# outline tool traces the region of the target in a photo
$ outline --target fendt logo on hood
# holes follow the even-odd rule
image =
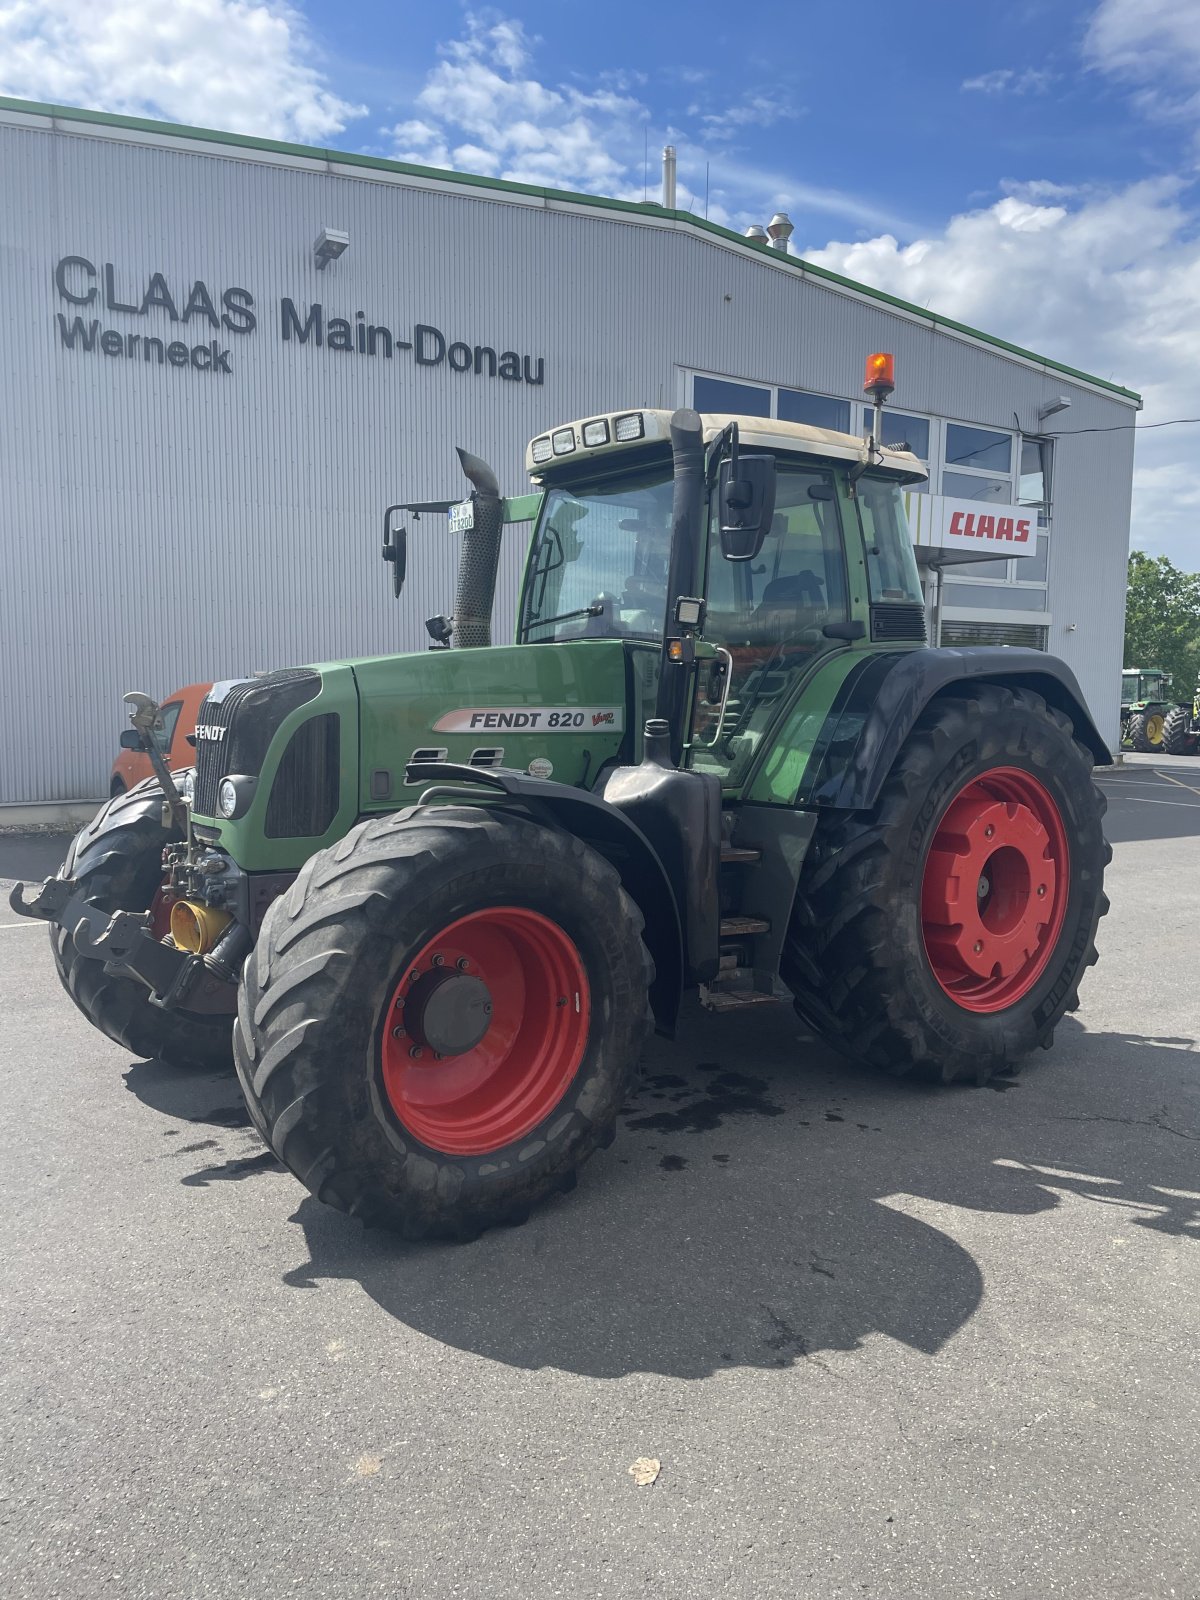
[[[586,707],[511,706],[499,707],[465,708],[445,713],[433,724],[434,731],[445,733],[473,733],[492,730],[566,733],[579,732],[590,723],[592,727],[604,726],[618,732],[622,730],[622,708]]]
[[[197,741],[209,741],[218,742],[225,737],[227,730],[224,726],[213,726],[198,724],[195,731]]]

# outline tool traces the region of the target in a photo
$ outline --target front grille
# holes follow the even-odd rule
[[[279,765],[273,782],[263,830],[267,838],[315,838],[325,833],[337,814],[340,797],[340,718],[336,712],[309,718],[294,731]]]
[[[897,602],[874,603],[870,608],[871,638],[873,642],[909,641],[923,644],[927,642],[926,622],[924,605],[919,602]]]
[[[197,721],[195,791],[193,809],[198,816],[216,817],[218,792],[222,778],[233,773],[258,776],[273,735],[287,715],[320,693],[320,675],[309,668],[284,670],[222,686],[219,699],[211,695],[202,703]],[[206,737],[202,730],[207,728],[224,730],[219,738]]]

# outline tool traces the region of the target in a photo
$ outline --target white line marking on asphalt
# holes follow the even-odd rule
[[[30,929],[43,925],[40,918],[36,921],[27,921],[15,924],[6,924],[0,925],[0,931],[7,931],[17,929]]]
[[[1189,809],[1195,809],[1200,810],[1200,802],[1184,802],[1165,800],[1158,800],[1142,796],[1131,796],[1131,800],[1139,803],[1162,804]]]
[[[1152,780],[1116,779],[1102,779],[1097,781],[1109,783],[1114,787],[1151,787],[1156,788],[1165,786],[1164,784]]]

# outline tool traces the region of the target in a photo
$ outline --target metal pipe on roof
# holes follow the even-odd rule
[[[676,172],[677,168],[676,151],[674,145],[666,145],[663,150],[662,163],[662,204],[664,209],[673,211],[676,207]]]

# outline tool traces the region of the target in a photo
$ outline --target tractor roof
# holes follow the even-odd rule
[[[599,466],[619,452],[628,453],[669,443],[672,412],[662,408],[594,415],[558,426],[535,438],[527,448],[526,467],[532,478],[541,479],[561,469],[576,469],[594,459]],[[801,423],[759,417],[709,413],[701,415],[705,442],[712,443],[731,421],[737,421],[741,446],[833,461],[862,462],[865,441],[854,435]],[[926,480],[927,470],[914,454],[906,450],[882,446],[882,461],[874,463],[871,471],[896,477],[901,482],[914,483]]]

